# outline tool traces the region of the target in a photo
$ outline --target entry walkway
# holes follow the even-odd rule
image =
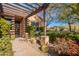
[[[14,56],[44,56],[48,55],[42,52],[38,49],[35,47],[34,46],[34,45],[29,42],[27,42],[23,39],[25,38],[16,38],[16,39],[12,41],[12,47],[14,52]],[[35,43],[35,45],[36,45],[36,44]]]

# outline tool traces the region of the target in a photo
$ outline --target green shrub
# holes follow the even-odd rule
[[[9,22],[2,18],[0,18],[0,37],[1,35],[0,40],[0,55],[5,56],[13,55],[12,46],[11,42],[10,33],[9,34],[10,28],[11,26]]]
[[[44,35],[44,27],[36,27],[36,33],[37,31],[36,36],[40,36]]]
[[[56,38],[69,38],[73,40],[79,41],[79,34],[72,32],[62,32],[64,31],[60,32],[48,31],[47,34],[49,36],[49,40],[52,44],[55,39],[56,41]]]
[[[79,34],[70,34],[69,37],[70,38],[74,40],[79,41]]]
[[[2,37],[0,40],[0,52],[1,54],[0,55],[13,55],[12,49],[12,45],[10,40],[12,39],[8,36],[6,37]]]
[[[36,43],[36,39],[33,37],[34,38],[29,38],[31,39],[30,42],[32,43]]]
[[[49,40],[51,43],[59,36],[59,32],[48,32],[47,35],[49,36]]]
[[[26,32],[28,32],[30,36],[30,37],[34,37],[35,36],[36,28],[35,26],[27,26]]]
[[[48,53],[48,46],[45,44],[41,46],[41,50],[45,53]]]
[[[44,31],[44,27],[38,27],[38,31],[39,29],[41,33],[42,32]]]
[[[11,40],[14,40],[15,39],[15,35],[11,35]]]

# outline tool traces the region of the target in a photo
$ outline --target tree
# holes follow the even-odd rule
[[[79,17],[78,18],[79,14],[79,6],[78,8],[79,4],[52,4],[49,10],[49,12],[53,10],[51,9],[56,9],[54,10],[59,9],[58,15],[59,15],[58,19],[62,22],[63,20],[66,24],[67,22],[69,26],[69,31],[71,32],[72,31],[71,24],[72,24],[76,21],[78,21]],[[49,13],[51,16],[50,16],[52,19],[52,15]]]
[[[76,21],[77,21],[78,18],[79,20],[78,16],[78,12],[77,9],[75,9],[79,7],[75,5],[78,5],[76,4],[63,4],[65,5],[61,8],[62,10],[60,13],[59,18],[60,16],[60,19],[66,20],[69,26],[69,31],[71,32],[72,31],[71,24],[72,24]],[[77,12],[75,12],[76,10]]]

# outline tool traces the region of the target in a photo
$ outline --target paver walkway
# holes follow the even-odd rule
[[[48,55],[42,52],[38,49],[34,48],[32,44],[31,43],[24,40],[24,38],[16,38],[16,39],[12,41],[12,47],[14,52],[14,56],[43,56]]]

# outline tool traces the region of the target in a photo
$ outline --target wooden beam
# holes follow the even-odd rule
[[[6,10],[13,11],[15,14],[15,16],[17,12],[20,16],[22,14],[23,16],[23,13],[26,17],[27,14],[23,12],[17,11],[10,8],[4,7],[3,6],[3,10],[6,11]]]
[[[2,16],[3,12],[2,4],[0,2],[0,16]]]
[[[30,3],[23,3],[23,4],[27,5],[26,4],[32,8],[37,9],[37,8]]]
[[[15,8],[10,6],[4,5],[2,6],[8,8],[18,11],[23,12],[28,14],[29,12],[18,9]]]
[[[36,8],[29,4],[25,3],[21,3],[19,4],[23,6],[27,8],[26,9],[28,8],[32,11],[36,10]]]
[[[31,16],[36,14],[45,9],[50,5],[46,3],[44,3],[43,6],[41,6],[37,9],[27,16],[26,15],[26,19]]]
[[[31,12],[30,11],[26,10],[23,8],[15,5],[11,3],[12,4],[6,3],[3,4],[16,8],[27,12]]]
[[[12,11],[9,10],[5,10],[4,13],[7,13],[5,12],[10,13],[14,15],[25,17],[25,15],[23,14]]]
[[[30,7],[24,5],[20,3],[14,3],[14,4],[23,8],[26,10],[27,9],[31,11],[32,11],[32,8],[28,8]]]
[[[5,12],[4,12],[3,16],[10,16],[14,17],[15,15],[11,13]]]
[[[8,16],[17,18],[14,20],[18,21],[21,21],[23,17],[10,13],[6,12],[2,15],[4,16]]]

